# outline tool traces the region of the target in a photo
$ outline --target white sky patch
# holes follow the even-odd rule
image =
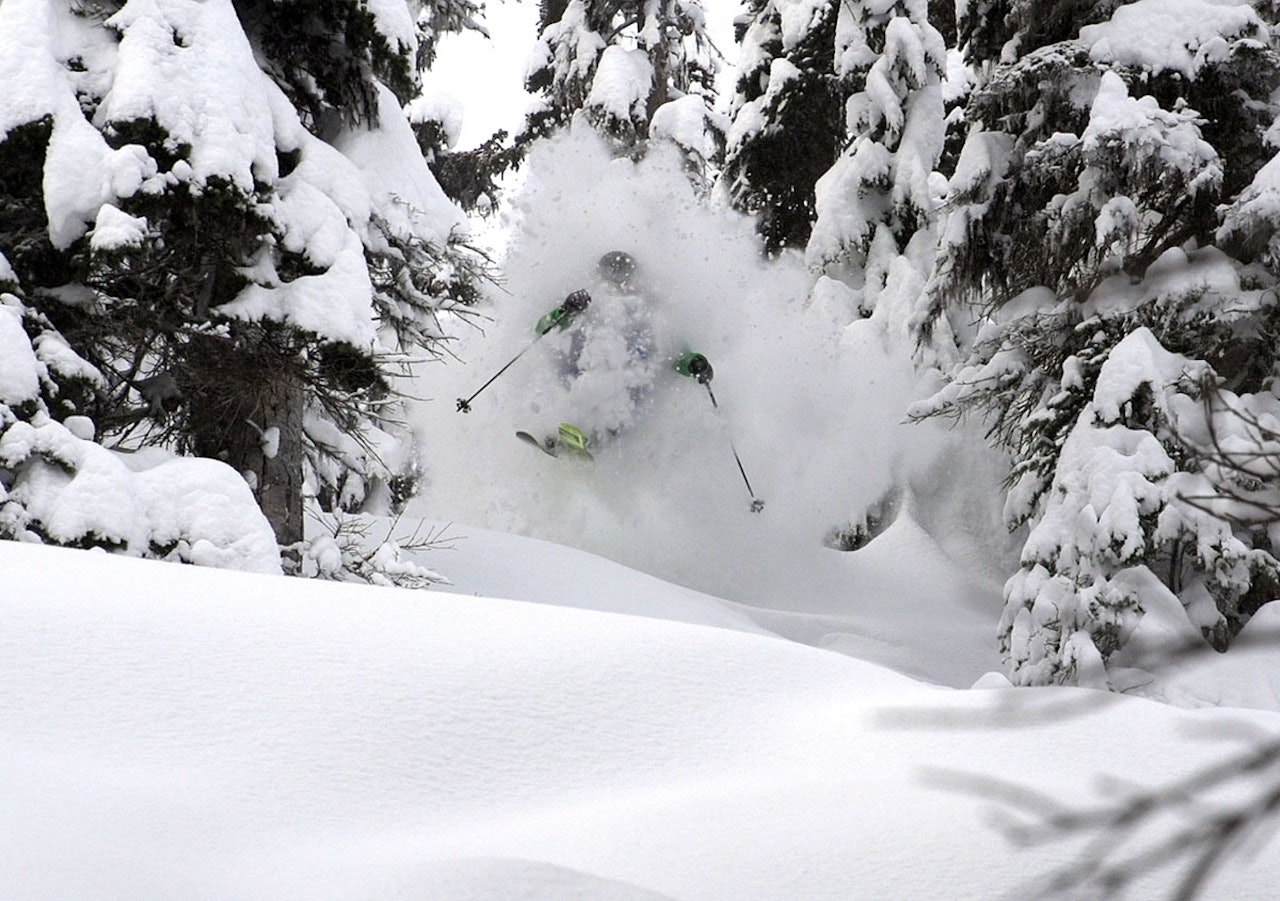
[[[473,32],[447,36],[441,41],[435,66],[423,77],[426,91],[440,91],[458,97],[463,105],[464,117],[457,145],[459,151],[474,148],[499,129],[505,129],[512,135],[521,129],[525,113],[540,101],[522,88],[537,36],[538,4],[502,0],[487,5],[485,18],[492,34],[491,40]],[[707,11],[707,29],[716,47],[728,57],[728,63],[717,73],[716,82],[722,106],[726,104],[737,75],[733,66],[735,51],[732,21],[739,11],[737,3],[711,3]]]
[[[491,40],[473,32],[447,36],[440,43],[436,63],[424,78],[424,88],[461,97],[464,114],[456,149],[464,150],[474,148],[501,128],[514,135],[521,129],[525,112],[535,98],[522,89],[528,58],[536,37],[538,4],[503,1],[487,5],[486,19],[493,24]]]

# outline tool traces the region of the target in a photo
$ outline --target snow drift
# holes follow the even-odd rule
[[[985,801],[924,779],[930,769],[993,774],[1073,800],[1092,796],[1099,773],[1147,784],[1184,774],[1223,750],[1204,731],[1280,732],[1275,714],[1179,709],[1079,690],[943,691],[845,656],[738,630],[476,597],[301,582],[0,542],[0,693],[0,885],[20,897],[350,897],[837,898],[996,898],[1066,860],[1064,848],[1011,849],[984,821]],[[1274,841],[1248,864],[1222,873],[1214,888],[1223,898],[1265,897],[1280,878]],[[600,567],[596,590],[608,598],[617,576]],[[681,603],[653,583],[654,603]]]

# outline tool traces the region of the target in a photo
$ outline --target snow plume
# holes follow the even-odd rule
[[[517,202],[504,288],[487,311],[494,319],[482,332],[466,332],[455,348],[466,363],[428,373],[417,393],[432,398],[417,414],[428,469],[425,489],[411,512],[492,528],[522,532],[584,549],[721,595],[752,599],[793,593],[796,555],[836,555],[822,546],[828,533],[884,498],[894,485],[907,486],[898,508],[936,524],[957,496],[947,466],[964,465],[984,473],[981,459],[957,463],[952,440],[935,427],[903,425],[906,406],[919,391],[909,360],[890,356],[878,330],[848,329],[838,295],[829,303],[807,304],[811,278],[796,254],[765,264],[748,218],[710,210],[694,197],[675,151],[653,152],[641,162],[612,158],[600,139],[584,128],[542,144],[529,158],[527,186]],[[586,287],[596,297],[589,312],[606,316],[611,297],[594,283],[597,258],[610,250],[625,250],[638,260],[637,284],[648,305],[658,372],[639,414],[620,437],[597,448],[594,464],[548,457],[514,439],[516,429],[544,436],[582,413],[562,381],[560,356],[572,341],[573,330],[552,332],[532,345],[535,323],[573,291]],[[998,536],[995,483],[978,474],[957,493],[973,492],[959,534],[989,520]],[[670,356],[688,348],[702,352],[713,364],[717,413],[704,387],[670,370]],[[468,397],[522,351],[524,355],[474,400],[470,416],[455,413],[454,397]],[[733,456],[735,448],[755,492],[768,503],[759,516],[748,512],[750,498]]]

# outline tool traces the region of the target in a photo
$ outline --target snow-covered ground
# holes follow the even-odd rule
[[[456,592],[404,592],[204,569],[0,542],[0,812],[0,885],[8,898],[253,898],[1023,898],[1039,876],[1071,861],[1071,846],[1015,848],[997,831],[984,793],[958,790],[938,773],[994,776],[1075,803],[1097,797],[1104,774],[1140,785],[1162,784],[1239,745],[1241,734],[1280,734],[1274,712],[1190,710],[1080,690],[947,689],[932,687],[874,664],[760,633],[742,610],[553,544],[476,532],[455,551],[431,551],[456,576]],[[1280,882],[1280,845],[1274,841],[1212,882],[1212,897],[1268,898]],[[1136,897],[1152,897],[1167,881],[1145,882]],[[514,600],[473,595],[483,585]]]

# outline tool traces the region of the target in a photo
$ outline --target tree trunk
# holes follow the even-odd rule
[[[305,385],[288,360],[268,350],[257,353],[230,349],[214,342],[192,342],[182,387],[192,439],[191,450],[197,455],[220,459],[245,477],[282,548],[303,540],[303,477],[304,467],[303,418],[306,398]]]
[[[669,50],[665,35],[665,25],[660,23],[659,30],[660,37],[655,47],[646,47],[653,70],[653,75],[650,92],[646,104],[646,126],[651,123],[656,111],[670,99],[669,81],[670,77],[670,61]],[[664,3],[663,10],[667,9]],[[638,138],[644,137],[638,134]]]
[[[302,490],[304,456],[303,447],[303,414],[304,394],[301,384],[291,379],[282,379],[272,384],[263,386],[260,402],[262,433],[252,428],[254,435],[244,437],[257,439],[257,448],[247,448],[246,462],[252,464],[241,471],[254,471],[257,476],[256,497],[282,548],[301,542],[304,536]]]

